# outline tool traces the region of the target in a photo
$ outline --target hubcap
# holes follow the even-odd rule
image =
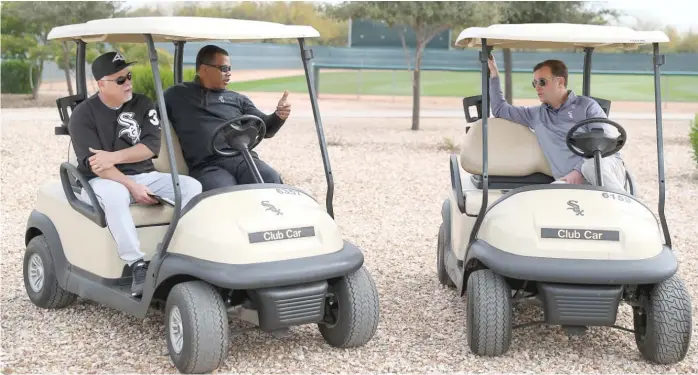
[[[42,260],[38,254],[32,254],[29,261],[29,268],[28,273],[29,283],[32,290],[36,293],[41,292],[44,282],[44,268]]]
[[[183,327],[181,315],[179,310],[177,306],[173,306],[170,312],[169,317],[170,339],[173,349],[177,354],[181,353],[183,346]]]

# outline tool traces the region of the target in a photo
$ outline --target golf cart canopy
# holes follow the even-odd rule
[[[570,48],[618,48],[628,50],[637,49],[641,44],[662,43],[669,43],[669,38],[663,31],[637,31],[624,27],[560,23],[550,23],[546,24],[495,24],[488,27],[471,27],[464,30],[460,33],[456,41],[456,46],[463,47],[481,47],[482,39],[486,39],[488,46],[500,48],[553,48],[557,49]]]
[[[269,22],[246,20],[199,17],[134,17],[130,18],[116,18],[92,20],[85,23],[62,26],[53,28],[48,35],[48,40],[69,41],[80,40],[87,43],[97,42],[126,43],[144,43],[143,34],[151,34],[154,42],[195,41],[222,40],[235,41],[251,41],[265,39],[306,38],[315,38],[320,36],[318,31],[311,26],[299,25],[287,25]]]

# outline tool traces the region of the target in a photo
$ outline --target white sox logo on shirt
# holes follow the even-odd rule
[[[119,115],[117,120],[118,124],[122,127],[118,134],[118,137],[122,137],[124,134],[127,135],[130,140],[132,145],[134,145],[140,141],[141,128],[138,123],[134,118],[135,114],[132,112],[124,112]]]

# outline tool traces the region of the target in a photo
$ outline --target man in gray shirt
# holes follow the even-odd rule
[[[527,126],[534,131],[543,152],[550,166],[555,179],[571,184],[596,184],[594,158],[586,159],[573,153],[566,144],[567,133],[575,124],[587,118],[600,117],[607,117],[598,103],[589,97],[579,96],[567,89],[568,72],[564,62],[557,60],[545,60],[534,67],[533,84],[542,104],[538,106],[514,106],[507,103],[501,89],[497,65],[492,55],[488,62],[491,75],[489,86],[492,112],[495,117],[502,118]],[[603,185],[608,188],[625,191],[625,167],[620,155],[617,153],[601,159],[601,169]],[[618,135],[617,129],[607,124],[595,124],[580,128],[580,132],[586,128],[603,127],[607,134]]]

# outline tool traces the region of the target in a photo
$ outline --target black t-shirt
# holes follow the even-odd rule
[[[89,148],[113,152],[129,148],[139,143],[146,145],[157,157],[160,150],[160,139],[161,131],[160,122],[154,105],[149,98],[141,94],[134,93],[132,99],[124,104],[118,109],[113,109],[104,104],[96,94],[79,104],[71,114],[68,127],[78,162],[78,169],[88,180],[97,176],[90,168],[89,157],[95,154]],[[150,172],[155,170],[152,160],[148,159],[141,162],[115,165],[124,175],[131,175]]]

